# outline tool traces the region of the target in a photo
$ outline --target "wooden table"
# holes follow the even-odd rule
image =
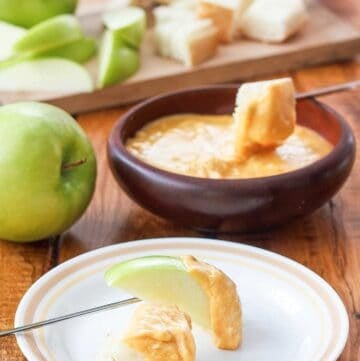
[[[126,109],[121,108],[79,116],[78,120],[89,136],[96,150],[98,162],[98,177],[95,195],[87,211],[80,221],[59,238],[26,245],[0,241],[0,329],[12,327],[14,315],[19,301],[27,289],[42,275],[54,266],[84,252],[111,244],[145,238],[169,236],[203,236],[203,235],[161,219],[145,211],[132,202],[119,188],[111,175],[107,162],[105,149],[107,137],[115,121],[123,114]],[[332,285],[345,302],[349,315],[351,328],[349,340],[340,361],[353,361],[360,360],[360,165],[358,156],[352,174],[346,184],[334,199],[312,215],[267,233],[247,235],[228,235],[216,234],[211,237],[246,243],[267,249],[289,257],[303,264],[316,272]],[[295,81],[298,91],[302,91],[360,78],[360,58],[352,61],[302,70],[288,74],[277,74],[273,76],[291,75]],[[354,131],[360,141],[360,91],[329,96],[322,98],[324,102],[333,107],[348,120]],[[360,0],[325,0],[328,5],[349,19],[360,28]],[[13,336],[0,340],[0,361],[24,360]]]

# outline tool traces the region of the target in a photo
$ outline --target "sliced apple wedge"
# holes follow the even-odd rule
[[[127,45],[132,47],[139,48],[146,29],[146,13],[142,8],[138,7],[129,6],[117,11],[108,12],[103,15],[103,21],[106,27],[114,32],[116,37],[123,40]]]
[[[116,35],[113,31],[107,30],[104,35],[100,51],[98,85],[100,88],[112,85],[126,79],[135,73],[140,68],[140,57],[138,51],[127,46],[121,40],[117,39]]]
[[[181,257],[152,256],[133,259],[120,263],[110,268],[105,275],[105,280],[110,287],[118,287],[146,301],[161,302],[171,305],[176,305],[182,310],[190,315],[195,322],[212,331],[215,345],[222,349],[235,349],[239,347],[242,338],[241,319],[241,307],[235,284],[221,271],[213,266],[200,261],[191,256]]]
[[[75,16],[69,15],[61,15],[45,21],[35,26],[26,32],[14,45],[14,52],[20,54],[29,53],[33,55],[52,49],[63,46],[66,44],[70,43],[82,38],[83,34],[79,23]]]
[[[89,74],[85,68],[74,62],[65,59],[49,58],[44,59],[40,59],[24,61],[8,67],[0,69],[0,91],[35,91],[64,92],[68,93],[89,92],[93,90],[93,83]]]
[[[20,27],[4,22],[0,21],[0,61],[11,57],[13,50],[12,50],[15,43],[22,37],[23,37],[26,32],[26,30]]]
[[[84,63],[94,56],[97,50],[97,45],[95,39],[85,37],[70,43],[64,45],[57,48],[51,49],[39,54],[39,56],[44,57],[50,57],[65,58],[76,62],[81,64]]]
[[[208,328],[210,327],[209,302],[207,295],[195,279],[188,275],[184,262],[179,258],[160,256],[151,256],[131,260],[115,265],[106,272],[105,277],[106,283],[112,287],[119,287],[144,300],[155,302],[164,302],[168,304],[175,304],[180,308],[189,313],[197,323]]]

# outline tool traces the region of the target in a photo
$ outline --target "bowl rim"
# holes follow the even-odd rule
[[[205,182],[209,185],[217,186],[226,185],[230,186],[235,185],[250,186],[251,188],[257,185],[276,185],[302,178],[316,171],[320,174],[330,169],[333,163],[337,163],[342,154],[349,148],[352,152],[354,158],[356,150],[356,141],[353,133],[345,118],[328,105],[321,102],[314,98],[310,98],[302,101],[314,102],[317,106],[334,117],[339,123],[342,130],[338,144],[324,157],[303,167],[288,172],[270,176],[247,178],[227,178],[223,179],[199,177],[191,176],[165,170],[152,165],[138,158],[129,152],[122,141],[120,135],[127,122],[142,108],[163,99],[175,97],[185,93],[202,92],[210,92],[219,89],[227,90],[238,89],[239,84],[217,84],[208,86],[192,87],[183,89],[158,95],[145,100],[133,107],[121,116],[118,119],[112,129],[108,139],[108,154],[113,154],[118,158],[122,158],[136,166],[138,170],[140,167],[149,173],[158,175],[169,179],[174,182],[185,183],[190,183],[200,185]]]

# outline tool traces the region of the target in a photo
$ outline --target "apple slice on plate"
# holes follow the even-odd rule
[[[51,58],[45,58],[43,59],[29,60],[4,68],[0,70],[0,91],[30,91],[37,92],[41,91],[74,93],[85,92],[89,92],[93,90],[93,82],[87,70],[82,66],[74,62],[65,59]]]
[[[112,85],[126,79],[135,73],[140,68],[140,57],[138,51],[125,45],[125,43],[116,38],[116,34],[112,31],[109,30],[105,32],[102,42],[100,51],[98,85],[100,88]]]
[[[4,22],[0,21],[0,61],[9,58],[13,53],[13,47],[16,42],[22,37],[23,37],[26,32],[26,30],[20,27]]]
[[[111,267],[105,274],[105,282],[112,287],[118,287],[145,301],[160,302],[170,305],[176,305],[183,311],[189,314],[195,322],[212,331],[214,342],[218,348],[232,350],[238,348],[242,340],[241,315],[241,307],[235,284],[231,279],[216,267],[200,261],[191,256],[179,257],[157,256],[148,256],[125,261]]]
[[[105,275],[105,279],[107,284],[112,287],[119,287],[142,299],[157,302],[161,301],[170,304],[176,304],[180,308],[187,311],[193,318],[196,322],[205,327],[210,327],[209,318],[209,303],[207,295],[194,279],[188,276],[184,263],[179,258],[164,256],[148,256],[150,257],[139,258],[120,263],[114,266],[107,271]]]
[[[14,45],[13,49],[15,53],[20,54],[29,53],[33,55],[52,49],[63,46],[68,43],[70,43],[82,38],[83,36],[82,30],[78,21],[73,15],[61,15],[45,21],[35,26],[26,32]]]
[[[110,30],[114,31],[115,35],[118,39],[122,39],[127,45],[132,47],[139,48],[145,32],[146,26],[146,13],[142,8],[129,6],[117,11],[108,12],[103,15],[103,21],[106,27]]]
[[[97,44],[94,38],[87,38],[85,37],[64,45],[57,48],[51,49],[39,54],[39,56],[44,57],[48,57],[65,58],[76,62],[81,64],[84,63],[94,56],[97,50]]]

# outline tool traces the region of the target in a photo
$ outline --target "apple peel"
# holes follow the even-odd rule
[[[81,64],[85,63],[95,55],[97,50],[97,45],[96,40],[92,38],[87,38],[85,37],[64,45],[57,48],[51,49],[43,52],[38,55],[40,57],[48,57],[65,58]]]
[[[103,39],[100,52],[98,81],[97,82],[99,88],[101,88],[115,84],[128,78],[136,73],[140,66],[140,56],[138,51],[132,48],[128,47],[125,43],[121,42],[116,38],[116,34],[112,31],[109,30],[105,32]]]
[[[83,214],[91,199],[94,191],[96,179],[96,159],[92,145],[84,132],[75,120],[71,116],[61,109],[48,104],[33,102],[23,102],[0,106],[0,167],[7,170],[0,173],[0,202],[3,206],[0,210],[0,239],[5,239],[10,241],[25,242],[36,241],[57,235],[67,229]],[[61,166],[75,163],[80,159],[86,159],[85,163],[63,171]]]
[[[146,28],[146,13],[142,8],[138,7],[129,6],[116,11],[108,12],[103,15],[103,22],[108,29],[114,32],[115,36],[118,41],[123,41],[129,46],[138,49],[144,36]]]
[[[0,19],[18,26],[22,26],[26,28],[30,28],[39,23],[55,16],[62,14],[74,13],[78,0],[0,0]]]
[[[16,54],[20,54],[29,53],[33,55],[62,46],[80,39],[84,36],[78,20],[75,16],[69,15],[61,15],[40,23],[29,30],[15,43],[13,49]]]

